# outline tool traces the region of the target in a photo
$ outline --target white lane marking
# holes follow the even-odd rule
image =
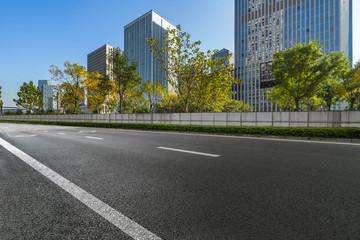
[[[44,165],[14,146],[4,140],[5,139],[0,138],[0,144],[6,149],[22,160],[24,162],[53,182],[58,186],[70,194],[81,202],[104,218],[117,227],[122,231],[131,237],[136,240],[145,240],[149,239],[154,240],[160,240],[162,239],[151,232],[129,218],[114,209],[99,199],[57,173]]]
[[[67,135],[64,133],[57,133],[60,135]]]
[[[48,133],[48,131],[43,131],[46,133]]]
[[[14,136],[17,138],[28,138],[38,136],[34,134],[32,135],[20,135]]]
[[[205,153],[192,151],[186,150],[178,149],[163,147],[158,147],[158,149],[168,150],[170,151],[174,151],[188,153],[194,154],[207,156],[212,157],[220,157],[220,155],[212,154]]]
[[[82,133],[84,131],[80,131],[77,133]]]
[[[84,137],[90,139],[103,140],[103,138],[94,137],[88,136],[86,136]]]
[[[275,138],[265,137],[254,137],[248,136],[250,137],[242,136],[237,136],[221,135],[201,134],[192,133],[170,132],[153,131],[135,130],[120,129],[116,129],[117,131],[132,132],[138,132],[147,133],[158,134],[177,135],[198,136],[208,137],[225,138],[246,139],[255,140],[276,141],[290,142],[309,143],[326,144],[347,145],[356,146],[360,146],[360,143],[335,142],[329,141],[304,140],[290,139],[276,138],[276,136],[273,137]]]
[[[94,130],[95,131],[90,131],[93,133],[97,132]]]

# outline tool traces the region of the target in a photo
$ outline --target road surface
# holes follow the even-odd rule
[[[207,239],[360,239],[360,145],[223,136],[73,127],[0,123],[0,239]]]

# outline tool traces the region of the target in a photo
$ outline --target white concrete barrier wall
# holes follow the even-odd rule
[[[322,112],[257,112],[235,113],[191,113],[137,114],[82,114],[78,115],[74,114],[62,115],[0,115],[0,119],[17,120],[30,120],[53,121],[88,122],[105,122],[128,123],[142,123],[165,124],[193,125],[240,126],[266,126],[299,127],[360,127],[360,111],[324,111]]]

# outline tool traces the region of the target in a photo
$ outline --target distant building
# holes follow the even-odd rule
[[[43,110],[53,109],[54,101],[53,102],[54,85],[53,87],[51,81],[47,80],[38,80],[38,86],[43,94]]]
[[[352,49],[352,11],[352,6],[353,0],[247,0],[235,0],[235,76],[245,81],[235,86],[233,90],[237,92],[235,98],[251,105],[257,111],[274,111],[279,110],[276,105],[268,101],[267,94],[274,84],[272,77],[269,73],[268,68],[274,52],[290,47],[292,43],[305,42],[312,40],[318,40],[323,47],[323,52],[343,51],[344,55],[352,61],[353,50]]]
[[[87,57],[87,71],[91,73],[94,72],[98,71],[104,77],[106,73],[112,81],[113,80],[113,76],[111,70],[113,66],[112,62],[110,62],[108,56],[114,51],[114,47],[107,44],[105,44],[105,45],[88,54]]]
[[[223,48],[222,50],[218,51],[218,53],[214,54],[213,57],[224,58],[229,57],[227,56],[232,55],[229,60],[230,61],[226,61],[225,64],[226,65],[234,64],[234,57],[231,51],[227,49]]]
[[[150,38],[155,38],[160,44],[164,44],[163,38],[164,38],[167,29],[175,29],[176,27],[153,10],[152,10],[133,21],[124,27],[124,49],[127,56],[130,61],[134,60],[138,65],[138,72],[143,82],[152,82],[150,83],[160,82],[164,86],[168,86],[166,79],[166,72],[162,68],[160,62],[156,58],[153,53],[150,52],[150,45],[146,40]]]
[[[233,53],[229,50],[224,48],[221,50],[217,52],[219,53],[214,54],[213,57],[225,58],[231,54]],[[225,64],[227,65],[234,64],[234,60],[235,61],[233,54],[229,61],[228,60]]]

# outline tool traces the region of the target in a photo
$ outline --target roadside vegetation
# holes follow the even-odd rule
[[[43,99],[42,101],[43,95],[40,89],[40,88],[35,86],[31,80],[29,83],[24,82],[22,86],[21,85],[20,90],[17,94],[18,98],[13,100],[19,108],[23,108],[25,109],[27,114],[31,114],[35,113],[40,109],[42,108],[43,104]]]
[[[89,127],[103,128],[126,129],[157,131],[191,132],[198,133],[204,133],[228,135],[238,135],[273,136],[292,137],[315,138],[335,138],[356,139],[360,139],[360,128],[353,128],[329,127],[325,128],[319,127],[259,127],[237,126],[215,126],[181,125],[155,124],[124,123],[105,123],[83,122],[73,122],[51,121],[35,121],[13,120],[0,120],[0,122],[21,123],[31,124],[52,125],[68,126]]]
[[[275,53],[270,67],[270,71],[275,79],[275,85],[268,93],[269,100],[278,105],[281,109],[289,111],[308,111],[329,110],[336,104],[343,102],[348,104],[347,110],[356,110],[360,109],[360,61],[352,69],[348,58],[344,57],[342,52],[335,52],[324,54],[322,47],[315,40],[308,43],[296,43],[291,47]]]

